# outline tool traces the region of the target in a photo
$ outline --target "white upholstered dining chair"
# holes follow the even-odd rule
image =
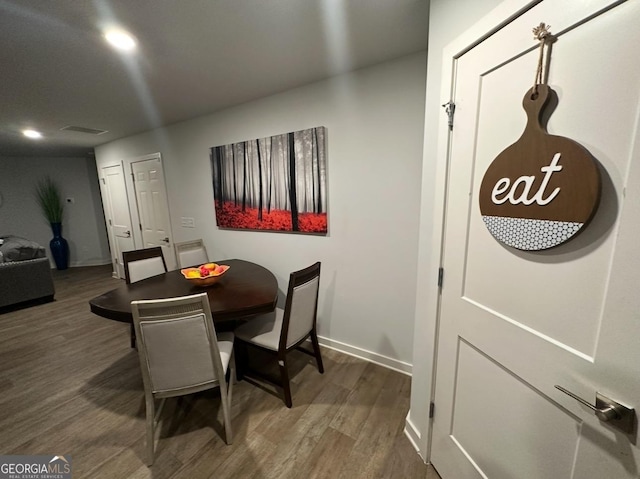
[[[179,267],[182,268],[204,264],[209,262],[207,252],[202,239],[196,239],[196,240],[174,243],[174,246]]]
[[[235,362],[233,352],[234,334],[230,332],[216,334],[207,294],[201,294],[165,299],[132,301],[132,308],[134,324],[138,341],[138,351],[144,386],[146,409],[146,443],[149,466],[153,463],[155,452],[155,430],[166,398],[185,395],[216,387],[220,387],[222,412],[225,432],[225,442],[231,445],[233,437],[230,420],[230,414],[233,380],[235,376]],[[156,412],[155,399],[162,400]]]
[[[123,259],[125,274],[125,282],[129,284],[154,276],[167,272],[166,264],[163,255],[161,246],[123,252]],[[136,339],[134,326],[132,322],[130,330],[130,340],[131,348],[136,348]]]
[[[280,374],[280,381],[286,406],[290,408],[292,404],[289,375],[287,363],[287,354],[294,349],[298,349],[315,357],[319,372],[323,373],[324,369],[316,331],[317,307],[321,263],[318,262],[302,270],[291,273],[288,286],[288,290],[284,309],[277,308],[274,312],[252,318],[234,330],[238,346],[244,350],[242,357],[246,358],[246,346],[256,347],[273,353],[277,358]],[[240,377],[246,375],[250,377],[256,371],[248,371],[246,360],[239,360]],[[311,338],[312,352],[300,346],[307,338]],[[258,374],[261,379],[269,379]]]
[[[123,259],[125,274],[125,279],[127,284],[133,283],[147,278],[153,276],[165,273],[167,269],[161,246],[123,252]]]

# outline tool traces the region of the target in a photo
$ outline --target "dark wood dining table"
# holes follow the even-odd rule
[[[158,299],[182,296],[206,292],[210,303],[213,318],[216,323],[245,318],[252,315],[271,312],[275,309],[278,296],[278,285],[275,276],[267,269],[254,263],[237,259],[215,261],[230,266],[229,270],[215,284],[200,287],[185,279],[179,270],[171,271],[130,284],[124,284],[89,301],[91,311],[97,315],[114,320],[129,323],[133,322],[131,304],[132,300]]]

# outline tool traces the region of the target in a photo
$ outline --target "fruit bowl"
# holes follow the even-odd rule
[[[231,267],[227,265],[219,265],[215,263],[207,263],[197,267],[187,268],[180,270],[183,276],[197,286],[207,286],[218,282],[223,275]]]

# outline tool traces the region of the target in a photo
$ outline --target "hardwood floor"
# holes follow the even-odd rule
[[[233,446],[223,442],[219,391],[215,390],[166,402],[154,466],[148,468],[144,461],[144,399],[137,352],[129,347],[129,325],[97,317],[90,312],[87,300],[122,283],[110,277],[110,266],[54,271],[56,301],[0,314],[0,454],[44,454],[71,455],[74,478],[299,478],[439,478],[432,468],[424,465],[402,432],[409,405],[410,377],[323,347],[325,374],[319,375],[311,357],[295,353],[292,379],[293,409],[287,409],[279,398],[245,380],[235,384],[232,405]]]

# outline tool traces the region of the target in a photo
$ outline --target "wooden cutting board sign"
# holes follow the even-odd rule
[[[479,202],[483,220],[490,233],[499,241],[513,248],[532,251],[552,248],[572,239],[589,223],[598,207],[601,190],[600,174],[595,160],[587,150],[576,142],[568,138],[548,134],[539,119],[550,97],[550,87],[541,83],[528,91],[523,100],[523,106],[529,120],[521,137],[497,156],[486,171],[481,184]]]

